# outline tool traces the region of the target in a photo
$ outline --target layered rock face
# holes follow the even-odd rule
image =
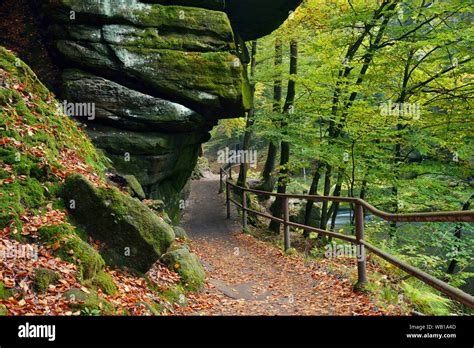
[[[224,2],[218,0],[196,1],[177,1],[183,5],[201,6],[171,6],[172,1],[154,1],[142,2],[135,0],[61,0],[48,3],[49,29],[55,50],[63,64],[63,98],[70,102],[95,104],[95,118],[81,120],[88,123],[87,130],[97,147],[103,149],[121,174],[132,174],[140,181],[148,197],[165,200],[170,206],[177,206],[180,194],[195,166],[201,144],[208,140],[208,132],[219,118],[243,116],[251,104],[251,98],[241,59],[242,55],[235,42],[233,29],[226,13],[222,11]]]
[[[82,118],[94,143],[104,151],[120,174],[132,174],[139,180],[147,196],[154,199],[164,199],[173,217],[181,198],[180,193],[191,175],[202,143],[208,140],[208,133],[219,118],[243,117],[253,102],[244,66],[246,54],[243,41],[233,28],[228,17],[238,17],[248,10],[251,18],[251,4],[247,1],[229,0],[56,0],[46,2],[49,26],[48,31],[63,70],[62,97],[69,102],[95,104],[94,119]],[[265,16],[235,23],[245,37],[267,34],[283,21],[287,10],[296,7],[295,1],[276,0],[268,8]],[[260,0],[265,6],[255,6],[261,9],[267,5],[268,0]],[[258,19],[265,19],[260,27]]]

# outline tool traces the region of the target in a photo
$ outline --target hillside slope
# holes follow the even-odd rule
[[[156,210],[151,209],[137,198],[132,197],[140,189],[129,184],[135,181],[117,176],[106,157],[95,149],[84,131],[61,111],[61,107],[28,66],[6,49],[0,47],[0,313],[4,315],[37,314],[53,315],[58,314],[76,315],[113,314],[155,314],[173,311],[172,302],[188,289],[197,289],[202,285],[205,275],[197,258],[190,252],[183,239],[175,238],[174,228],[158,201],[145,201]],[[86,217],[80,214],[83,206],[93,206],[95,210]],[[166,262],[179,273],[166,270]],[[126,241],[125,247],[117,241]],[[89,195],[84,198],[84,188]]]

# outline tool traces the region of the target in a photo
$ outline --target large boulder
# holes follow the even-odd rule
[[[50,29],[57,52],[72,66],[104,76],[133,87],[153,96],[177,102],[213,120],[223,117],[233,117],[242,116],[251,105],[249,94],[249,88],[234,40],[234,35],[229,19],[225,13],[194,7],[166,6],[129,0],[60,0],[50,7],[54,24]],[[74,88],[66,83],[65,87],[69,96],[81,98],[81,95],[74,95]],[[70,75],[65,75],[65,82],[69,81]]]
[[[67,178],[63,190],[63,196],[70,212],[76,222],[85,227],[87,232],[92,238],[101,242],[102,247],[100,252],[106,263],[113,266],[130,268],[144,273],[164,254],[175,238],[173,228],[164,222],[162,218],[152,212],[148,207],[138,200],[122,193],[115,188],[96,188],[87,179],[80,175],[72,175]]]
[[[133,174],[143,187],[147,198],[163,200],[175,223],[184,191],[195,166],[202,143],[208,140],[208,133],[220,118],[243,117],[253,103],[245,66],[248,61],[248,53],[243,40],[268,34],[279,26],[300,1],[264,0],[249,1],[214,0],[56,0],[44,2],[47,15],[48,31],[55,57],[61,62],[62,74],[61,96],[69,103],[94,103],[96,114],[92,117],[80,117],[96,145],[112,160],[120,175]]]

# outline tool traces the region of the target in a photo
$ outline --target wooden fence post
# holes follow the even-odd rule
[[[227,215],[227,219],[230,219],[230,186],[228,182],[226,180],[226,197]]]
[[[220,168],[220,177],[219,190],[219,194],[223,193],[223,175],[224,177],[223,173],[223,169],[221,168]]]
[[[358,290],[362,290],[367,282],[366,273],[366,261],[365,246],[361,242],[364,238],[364,209],[362,205],[356,202],[356,250],[357,260],[358,276],[358,280],[355,289]]]
[[[290,226],[288,225],[289,219],[289,202],[288,197],[284,197],[283,200],[283,217],[284,221],[283,225],[284,231],[284,248],[285,252],[289,250],[291,248],[290,233]]]
[[[246,192],[243,188],[242,191],[242,208],[243,206],[242,213],[243,225],[243,229],[246,229],[247,227],[247,207],[246,196],[247,198]]]

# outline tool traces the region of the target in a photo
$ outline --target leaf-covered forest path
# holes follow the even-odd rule
[[[194,251],[200,256],[208,274],[207,284],[200,293],[190,294],[188,306],[178,311],[185,315],[372,315],[397,314],[378,307],[367,295],[353,292],[350,280],[330,270],[325,262],[306,261],[299,256],[287,256],[277,247],[259,240],[249,235],[243,234],[237,212],[233,207],[231,220],[226,219],[225,197],[217,194],[219,186],[218,177],[213,176],[192,183],[191,195],[184,213],[183,224],[191,239]]]

